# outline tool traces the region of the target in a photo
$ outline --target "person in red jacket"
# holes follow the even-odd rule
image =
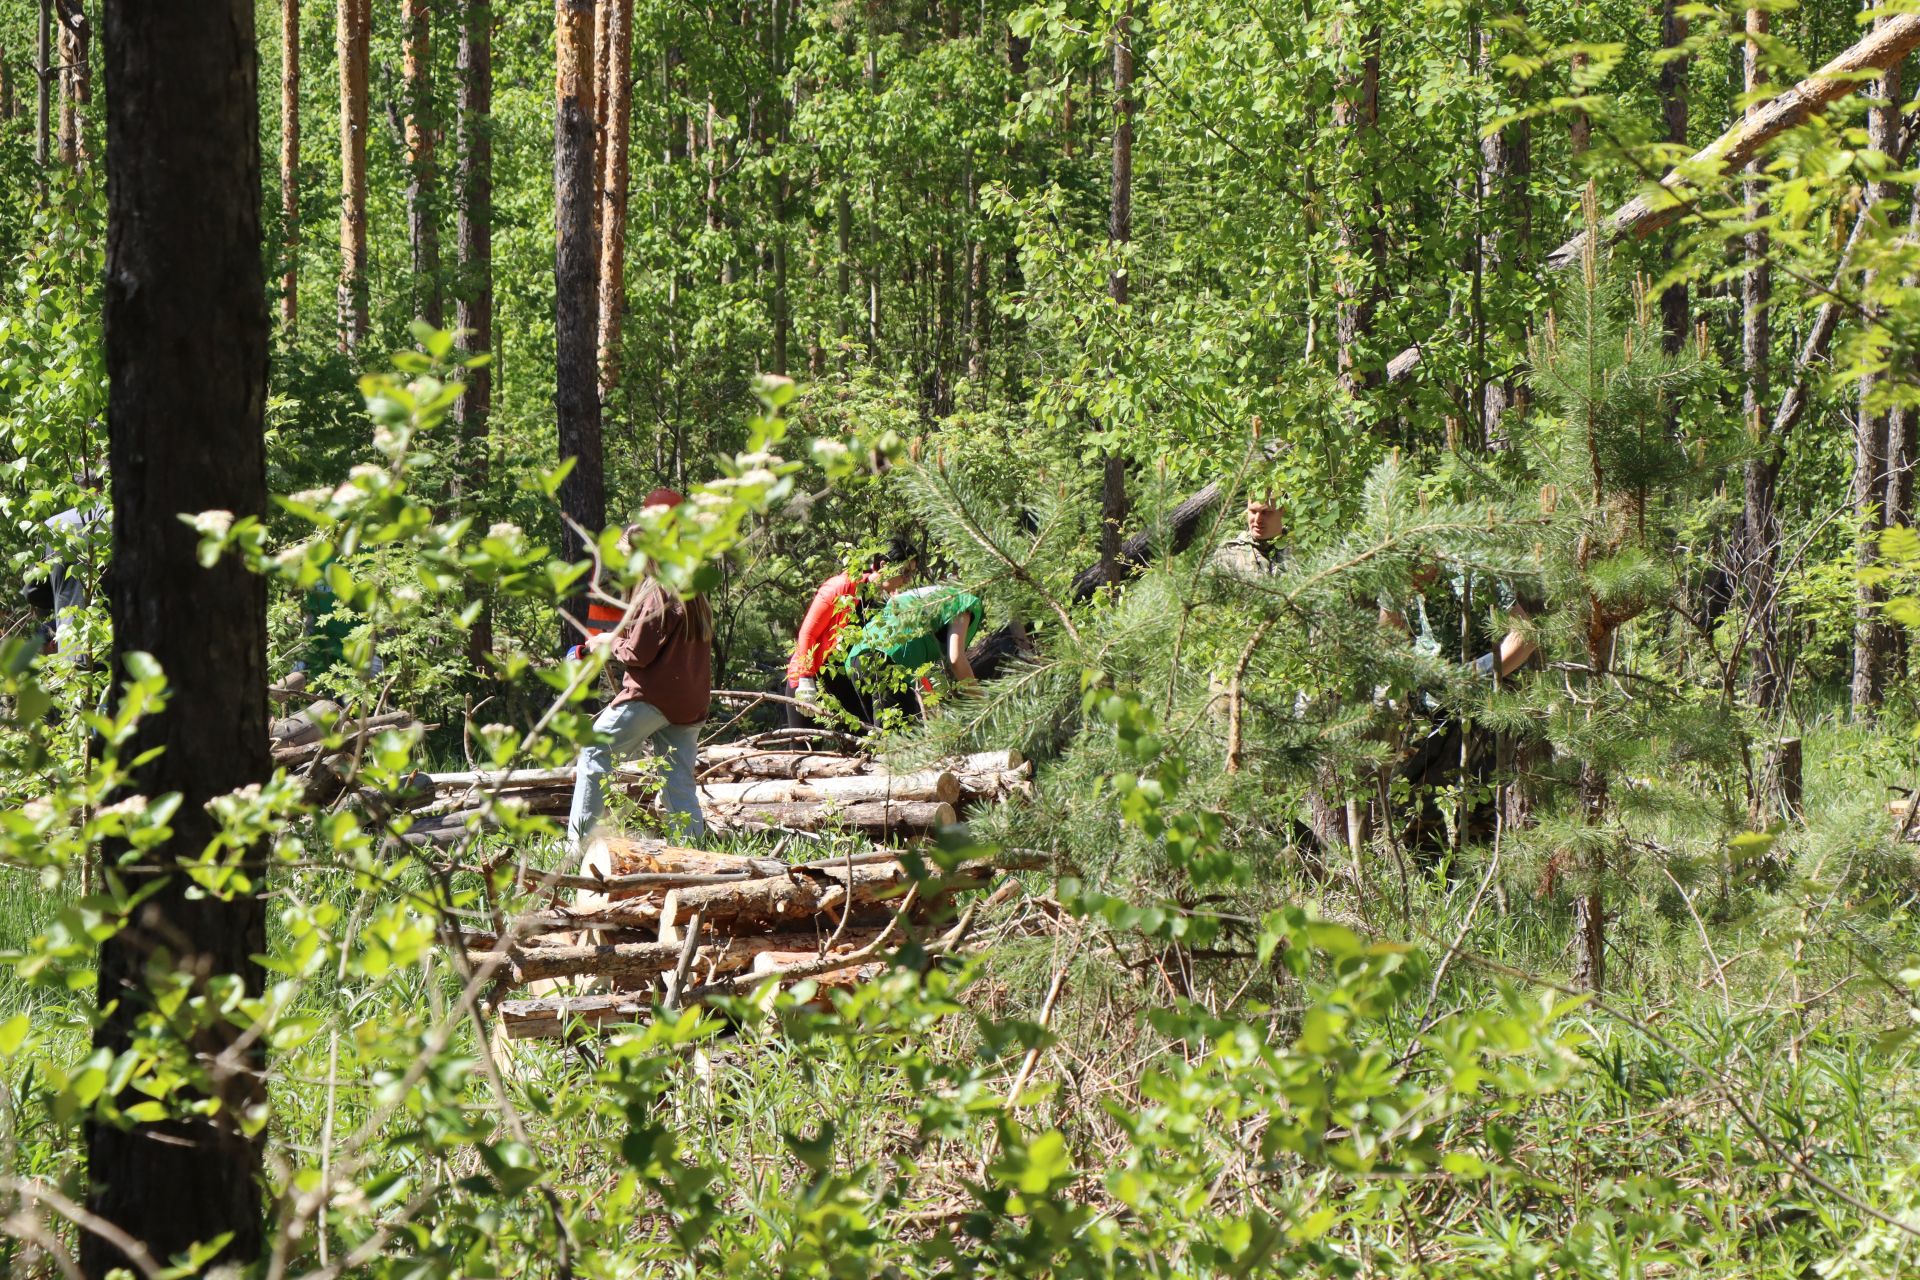
[[[605,806],[601,780],[618,758],[628,758],[650,743],[654,754],[665,757],[667,768],[663,789],[667,813],[685,818],[688,837],[697,838],[706,831],[695,780],[699,735],[709,712],[714,619],[703,595],[683,601],[675,591],[650,578],[636,586],[636,604],[626,625],[591,637],[587,643],[595,650],[605,649],[621,666],[621,685],[615,699],[593,721],[595,740],[581,750],[576,769],[576,785],[568,822],[568,836],[575,849],[585,845]],[[648,495],[646,506],[677,506],[685,499],[673,489],[659,489]]]
[[[848,622],[856,618],[863,588],[881,599],[897,592],[911,580],[916,559],[912,544],[904,537],[895,537],[885,551],[873,557],[867,573],[839,572],[819,586],[801,623],[787,670],[788,693],[794,701],[816,707],[822,689],[850,713],[868,720],[866,702],[844,671],[839,639]],[[802,707],[788,704],[788,721],[792,727],[805,727],[814,719]]]

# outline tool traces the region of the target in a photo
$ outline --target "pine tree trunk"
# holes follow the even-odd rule
[[[462,0],[458,48],[459,100],[458,104],[459,188],[455,221],[460,267],[455,322],[468,352],[483,353],[493,349],[491,102],[491,0]],[[466,372],[467,388],[456,409],[460,430],[461,465],[457,472],[462,496],[475,501],[484,493],[489,476],[490,426],[493,368],[487,364]],[[468,658],[476,669],[483,669],[492,649],[492,618],[490,604],[483,608],[468,636]]]
[[[576,527],[595,537],[605,524],[604,476],[597,368],[597,246],[592,240],[593,212],[599,185],[593,169],[596,114],[593,99],[593,0],[556,0],[557,95],[555,117],[556,261],[556,410],[559,458],[575,463],[560,486],[560,505],[567,522],[560,538],[563,557],[574,562],[586,557],[586,545]],[[560,631],[562,649],[580,641],[563,620]]]
[[[59,78],[60,104],[58,119],[58,155],[63,166],[76,167],[86,159],[85,138],[85,108],[91,100],[91,31],[82,0],[58,0],[60,74]]]
[[[239,1119],[264,1104],[264,1048],[219,1012],[189,1013],[203,1000],[220,1009],[228,982],[256,999],[265,986],[257,957],[266,950],[264,883],[229,897],[196,892],[186,876],[165,874],[176,860],[197,858],[219,829],[210,801],[269,778],[265,582],[231,555],[204,569],[197,560],[198,536],[179,514],[215,509],[266,520],[264,415],[269,335],[261,230],[261,171],[255,7],[251,0],[198,0],[191,4],[108,3],[104,17],[108,223],[103,305],[113,509],[112,567],[106,578],[116,677],[136,651],[158,659],[171,690],[168,708],[139,722],[120,758],[135,761],[126,794],[182,796],[167,844],[143,850],[115,873],[128,894],[142,896],[125,928],[100,946],[96,1046],[110,1056],[127,1051],[154,1007],[147,974],[166,973],[187,985],[188,1004],[163,1017],[171,1025],[192,1024],[187,1049],[202,1064],[233,1058],[231,1069],[211,1072],[217,1105],[204,1114],[128,1125],[87,1123],[89,1208],[163,1261],[199,1242],[229,1236],[219,1260],[240,1265],[260,1257],[263,1241],[261,1137],[246,1134]],[[79,1231],[82,1268],[96,1278],[128,1259],[97,1231]],[[196,1086],[183,1082],[173,1099],[183,1117]],[[103,847],[102,858],[115,861],[135,850],[117,842]],[[121,1103],[129,1107],[147,1096],[130,1088]]]
[[[280,171],[282,215],[282,269],[280,309],[283,337],[291,345],[297,332],[300,229],[299,173],[300,153],[300,0],[281,0],[281,126]]]
[[[843,371],[847,368],[851,357],[848,348],[852,322],[852,307],[851,294],[853,275],[852,250],[852,216],[850,199],[843,182],[835,197],[836,273],[837,314],[836,319],[836,335],[841,345],[840,364]]]
[[[342,184],[340,232],[341,272],[337,298],[340,350],[351,353],[368,335],[366,137],[368,118],[368,64],[370,33],[370,0],[338,0],[337,44],[340,79],[340,129]]]
[[[1372,333],[1381,262],[1377,258],[1379,210],[1373,209],[1375,227],[1364,227],[1354,192],[1371,183],[1369,150],[1379,117],[1378,101],[1380,32],[1376,26],[1364,33],[1362,67],[1357,78],[1343,76],[1334,88],[1333,122],[1340,139],[1338,145],[1346,156],[1345,174],[1350,190],[1337,204],[1337,235],[1343,259],[1350,263],[1365,257],[1373,258],[1369,281],[1356,281],[1350,271],[1336,276],[1336,366],[1342,385],[1352,397],[1377,383],[1377,374],[1360,369],[1359,347]],[[1345,43],[1344,20],[1338,20],[1334,32],[1335,43]]]
[[[407,200],[415,314],[437,329],[444,325],[439,233],[435,204],[437,183],[431,71],[431,36],[433,0],[405,0],[403,70],[407,107],[405,135],[409,172]]]
[[[1596,855],[1586,870],[1589,882],[1580,892],[1574,902],[1575,965],[1570,984],[1576,989],[1597,992],[1604,989],[1606,964],[1605,901],[1601,881],[1607,871],[1604,856]],[[1606,777],[1594,764],[1582,764],[1578,785],[1578,796],[1583,822],[1597,826],[1604,818],[1608,805],[1608,785]]]
[[[1483,196],[1483,224],[1480,242],[1480,267],[1484,283],[1502,304],[1508,294],[1502,283],[1503,272],[1513,264],[1524,260],[1531,248],[1531,140],[1530,123],[1522,119],[1484,136],[1481,141],[1481,189]],[[1503,418],[1524,398],[1524,388],[1508,377],[1486,369],[1483,358],[1481,380],[1483,389],[1480,410],[1483,443],[1492,449],[1504,446]],[[1504,359],[1517,356],[1524,346],[1525,334],[1517,325],[1503,321],[1512,309],[1503,305],[1495,309],[1501,320],[1487,322],[1501,340],[1500,356]],[[1486,36],[1481,49],[1482,75],[1495,75],[1491,36]],[[1523,3],[1514,5],[1513,15],[1524,22],[1527,7]]]
[[[1689,112],[1688,79],[1690,59],[1677,57],[1660,66],[1658,86],[1667,140],[1683,146],[1687,141]],[[1665,351],[1677,352],[1689,337],[1691,327],[1688,291],[1685,284],[1675,283],[1662,291],[1661,302]],[[1677,12],[1680,0],[1662,0],[1661,40],[1663,48],[1677,48],[1685,42],[1688,32],[1687,20]],[[1671,262],[1671,245],[1662,245],[1662,260]]]
[[[1575,156],[1583,155],[1590,147],[1591,121],[1585,109],[1575,108],[1569,114],[1569,137],[1570,149]],[[1570,69],[1575,76],[1583,74],[1590,64],[1591,54],[1577,51],[1571,58]],[[1570,91],[1577,93],[1581,91],[1575,84]]]
[[[1871,371],[1859,378],[1851,494],[1853,511],[1859,526],[1855,565],[1864,571],[1877,559],[1877,539],[1885,524],[1884,502],[1887,488],[1888,422],[1886,410],[1879,402],[1879,379]],[[1876,715],[1884,693],[1888,631],[1879,611],[1881,592],[1863,581],[1857,584],[1850,708],[1855,720],[1871,720]],[[1868,113],[1868,146],[1891,158],[1898,154],[1900,122],[1901,80],[1897,63],[1875,81]],[[1882,178],[1868,182],[1863,201],[1876,224],[1886,220],[1892,207],[1893,186]],[[1862,280],[1861,295],[1872,297],[1876,272],[1868,271]]]
[[[1746,462],[1743,477],[1743,512],[1738,563],[1753,647],[1749,691],[1754,705],[1768,715],[1778,711],[1786,695],[1786,671],[1780,644],[1775,582],[1779,531],[1775,504],[1778,463],[1769,451]],[[1758,227],[1745,235],[1746,270],[1742,282],[1743,328],[1743,412],[1755,441],[1765,439],[1770,408],[1771,284],[1768,233]],[[1750,39],[1745,44],[1744,89],[1751,96],[1761,85],[1759,36],[1767,35],[1770,13],[1764,8],[1749,8],[1746,19]],[[1757,221],[1766,215],[1760,181],[1749,179],[1743,193],[1749,218]],[[1759,109],[1757,101],[1746,109],[1749,116]]]
[[[613,0],[594,0],[593,42],[591,51],[594,121],[594,143],[592,170],[596,191],[592,211],[591,236],[597,252],[601,242],[606,196],[604,181],[606,171],[607,111],[610,100],[609,81],[613,72],[609,55],[612,43],[609,28],[612,17]]]
[[[51,39],[51,15],[53,0],[39,0],[37,16],[36,57],[36,113],[35,162],[42,170],[48,165],[50,154],[51,113],[51,90],[53,71]]]
[[[1132,158],[1134,105],[1132,94],[1134,63],[1130,3],[1122,12],[1113,34],[1112,87],[1114,118],[1112,145],[1109,240],[1117,260],[1109,278],[1109,296],[1116,305],[1124,308],[1129,302],[1129,280],[1123,255],[1131,239]],[[1120,580],[1118,561],[1124,523],[1128,513],[1126,463],[1119,453],[1109,453],[1104,462],[1102,481],[1102,520],[1100,534],[1100,563],[1108,583],[1117,584]]]
[[[603,114],[605,122],[604,170],[601,184],[604,194],[600,243],[598,319],[598,373],[602,399],[610,396],[619,379],[623,316],[625,305],[625,240],[628,211],[632,89],[631,48],[633,25],[633,0],[604,0],[608,45],[604,60],[607,71],[603,86],[607,92]]]

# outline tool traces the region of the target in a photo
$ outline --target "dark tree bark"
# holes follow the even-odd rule
[[[1583,109],[1574,108],[1569,115],[1569,142],[1572,153],[1577,156],[1585,153],[1590,147],[1591,127],[1590,117]],[[1584,52],[1573,54],[1570,66],[1576,76],[1584,72],[1590,63],[1590,55]],[[1581,92],[1577,84],[1572,88],[1575,93]]]
[[[1770,450],[1763,450],[1743,467],[1743,514],[1736,560],[1752,637],[1749,691],[1754,705],[1770,715],[1780,708],[1786,693],[1786,670],[1780,646],[1775,583],[1779,534],[1775,493],[1778,465]],[[1744,385],[1743,413],[1756,440],[1764,439],[1770,405],[1771,280],[1767,231],[1758,227],[1745,235],[1746,270],[1742,280]],[[1746,20],[1750,39],[1745,44],[1744,89],[1751,96],[1761,85],[1760,44],[1755,37],[1766,35],[1771,14],[1764,8],[1749,8]],[[1765,216],[1761,182],[1749,179],[1743,192],[1749,217],[1757,221]],[[1746,108],[1749,119],[1760,108],[1756,101]]]
[[[769,177],[771,216],[769,263],[771,283],[768,295],[770,338],[769,371],[782,377],[787,374],[792,321],[789,285],[789,247],[786,218],[791,179],[783,169]],[[775,84],[784,83],[787,67],[788,22],[787,0],[773,0],[770,11],[769,50],[770,67]],[[764,110],[763,153],[788,139],[788,115],[784,95],[775,93]]]
[[[262,256],[259,109],[252,0],[202,0],[174,5],[107,4],[104,24],[108,233],[103,303],[113,510],[111,568],[107,577],[115,672],[125,674],[128,654],[149,652],[163,667],[171,690],[168,709],[141,722],[122,759],[151,756],[133,770],[131,793],[182,796],[169,842],[114,872],[127,893],[152,891],[100,953],[98,1046],[115,1055],[126,1049],[152,1004],[148,974],[167,973],[201,998],[215,985],[235,982],[256,997],[264,986],[256,956],[266,949],[264,899],[257,893],[190,896],[187,879],[166,873],[175,859],[197,857],[217,830],[207,802],[268,777],[265,583],[232,557],[202,569],[194,533],[179,514],[217,509],[265,519],[264,413],[269,327]],[[121,1126],[90,1122],[87,1133],[91,1210],[128,1233],[160,1261],[194,1244],[231,1232],[222,1258],[239,1264],[259,1257],[263,1240],[261,1148],[236,1119],[264,1102],[262,1048],[239,1048],[245,1027],[214,1015],[189,1033],[193,1060],[207,1071],[183,1092],[219,1099],[217,1114]],[[83,1269],[98,1277],[128,1260],[97,1233],[81,1232]],[[102,849],[111,867],[126,848]]]
[[[1123,254],[1131,238],[1132,155],[1134,102],[1132,94],[1134,55],[1132,47],[1131,8],[1122,11],[1113,36],[1112,85],[1114,116],[1112,147],[1109,240],[1116,257]],[[1117,584],[1122,532],[1128,509],[1125,460],[1117,451],[1105,457],[1102,480],[1102,511],[1099,544],[1101,565],[1108,582]],[[1119,260],[1109,276],[1109,296],[1116,305],[1124,308],[1129,302],[1129,280],[1124,260]]]
[[[440,239],[435,205],[437,178],[432,98],[431,39],[433,0],[404,0],[403,76],[407,108],[405,135],[409,174],[407,201],[415,315],[438,329],[444,324],[443,293],[440,275]]]
[[[300,0],[281,0],[281,142],[279,158],[282,212],[282,270],[280,308],[282,331],[289,344],[296,334],[298,315],[298,277],[300,234],[300,209],[298,175],[301,141],[299,106],[300,70]]]
[[[458,185],[456,233],[460,265],[455,322],[468,352],[489,353],[493,347],[491,199],[491,0],[462,0],[458,47]],[[458,472],[463,497],[478,499],[488,481],[492,366],[484,365],[466,372],[467,389],[456,408],[460,429],[462,463]],[[468,637],[469,660],[481,669],[492,650],[491,610],[484,607]]]
[[[370,30],[370,0],[338,0],[337,50],[340,80],[340,126],[342,189],[340,233],[341,271],[337,300],[340,350],[350,352],[366,339],[368,331],[366,173],[366,141],[368,102],[368,65]]]
[[[11,74],[11,68],[4,43],[0,41],[0,121],[13,119],[16,113],[14,84]]]
[[[1884,503],[1887,489],[1888,419],[1880,400],[1879,378],[1871,371],[1859,378],[1851,494],[1853,511],[1860,528],[1855,560],[1859,569],[1869,568],[1877,557],[1877,537],[1885,525]],[[1870,720],[1876,715],[1884,694],[1888,630],[1880,614],[1881,591],[1862,580],[1857,586],[1850,702],[1855,720]],[[1874,82],[1868,114],[1868,145],[1890,158],[1899,152],[1901,85],[1900,69],[1895,63]],[[1867,183],[1863,204],[1877,225],[1887,220],[1892,204],[1893,186],[1882,177]],[[1876,272],[1869,271],[1862,282],[1862,294],[1871,296]]]
[[[1658,77],[1658,87],[1668,142],[1683,146],[1687,143],[1689,110],[1688,81],[1690,58],[1675,57],[1661,65]],[[1691,328],[1688,290],[1684,283],[1675,283],[1662,291],[1661,304],[1665,350],[1676,353],[1689,337]],[[1661,40],[1663,49],[1675,49],[1684,44],[1688,33],[1687,20],[1678,13],[1679,0],[1663,0]],[[1662,247],[1662,260],[1671,261],[1671,245]]]
[[[597,371],[597,246],[592,239],[593,211],[599,184],[593,169],[595,126],[593,94],[593,0],[556,0],[557,94],[555,120],[556,256],[556,411],[559,457],[575,464],[560,486],[560,504],[567,522],[562,531],[562,554],[570,560],[583,559],[587,547],[576,527],[595,537],[605,523],[605,508],[600,405]],[[579,641],[564,622],[560,625],[563,649]]]
[[[625,239],[628,211],[632,89],[631,46],[633,23],[632,0],[603,0],[603,9],[607,12],[605,66],[604,149],[603,202],[599,256],[598,343],[599,386],[603,397],[611,393],[619,378],[624,306]]]

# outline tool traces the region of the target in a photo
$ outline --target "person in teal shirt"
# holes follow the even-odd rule
[[[848,651],[847,665],[857,684],[874,691],[876,707],[910,705],[897,686],[904,684],[916,693],[925,686],[924,677],[929,670],[943,667],[956,685],[970,685],[975,679],[967,651],[984,618],[984,601],[978,596],[952,584],[937,584],[901,591],[890,598]]]

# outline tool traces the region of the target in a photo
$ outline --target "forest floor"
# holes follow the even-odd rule
[[[1710,876],[1662,877],[1647,897],[1622,903],[1605,1005],[1578,1009],[1584,1066],[1562,1089],[1512,1118],[1511,1157],[1530,1179],[1485,1200],[1438,1189],[1418,1205],[1418,1231],[1406,1240],[1355,1226],[1352,1248],[1377,1252],[1383,1274],[1408,1257],[1518,1257],[1525,1238],[1615,1221],[1619,1240],[1591,1239],[1596,1251],[1653,1238],[1671,1242],[1618,1273],[1658,1274],[1660,1264],[1726,1275],[1799,1274],[1810,1256],[1805,1232],[1838,1231],[1847,1196],[1882,1204],[1920,1158],[1920,1082],[1903,1057],[1879,1051],[1883,1035],[1909,1024],[1909,1002],[1894,978],[1920,946],[1909,904],[1915,876],[1908,849],[1888,851],[1887,785],[1906,785],[1887,739],[1817,718],[1806,729],[1807,825],[1776,844],[1770,888],[1722,897]],[[791,1178],[790,1136],[829,1128],[875,1168],[911,1164],[915,1199],[898,1213],[929,1223],[960,1205],[995,1153],[985,1136],[929,1142],[912,1125],[914,1076],[899,1056],[790,1039],[768,1024],[705,1043],[683,1085],[669,1094],[667,1124],[742,1175],[730,1192],[744,1210]],[[1123,1159],[1127,1145],[1102,1104],[1140,1105],[1141,1078],[1161,1054],[1182,1051],[1157,1033],[1147,1015],[1173,1001],[1161,978],[1100,938],[1097,927],[1054,911],[1047,877],[1027,872],[1021,893],[975,927],[991,943],[959,1000],[981,1016],[1049,1019],[1056,1040],[1032,1062],[1033,1119],[1062,1129],[1086,1163]],[[1344,887],[1317,886],[1331,916],[1372,921],[1380,934],[1459,954],[1429,995],[1382,1028],[1388,1040],[1410,1040],[1439,1011],[1496,1005],[1515,974],[1560,979],[1571,965],[1564,906],[1518,891],[1480,895],[1484,855],[1452,874],[1434,868],[1410,882],[1408,902],[1360,901]],[[275,1120],[294,1146],[311,1147],[369,1112],[377,1080],[332,1080],[337,1039],[399,1008],[447,1003],[450,972],[431,949],[390,971],[306,984],[300,1011],[319,1033],[274,1058]],[[568,1101],[597,1088],[598,1050],[538,1040],[501,1048],[507,1091],[548,1166],[583,1188],[619,1179],[622,1132],[599,1110]],[[63,910],[77,923],[75,886],[0,872],[0,950],[19,952]],[[0,1008],[29,1010],[41,1029],[61,1026],[79,1060],[94,996],[90,983],[63,996],[21,984],[10,969],[0,974]],[[974,1021],[951,1017],[918,1023],[914,1061],[961,1063],[981,1053]],[[1272,990],[1207,981],[1194,994],[1202,1005],[1245,1012],[1256,995],[1270,1000],[1276,1028],[1294,1016]],[[50,1132],[15,1134],[48,1173],[72,1173],[81,1155]],[[336,894],[342,920],[352,920],[356,891],[347,874],[302,878],[301,894]],[[1254,1194],[1262,1176],[1251,1154],[1225,1195]],[[1830,884],[1885,884],[1875,903],[1821,891]],[[1777,1156],[1789,1140],[1810,1163],[1793,1177]],[[1283,898],[1308,891],[1280,874],[1259,887]],[[1680,1203],[1650,1190],[1649,1178],[1680,1191]],[[534,857],[557,865],[557,845]],[[476,1113],[492,1103],[475,1085]],[[1811,1175],[1833,1190],[1812,1195]]]

